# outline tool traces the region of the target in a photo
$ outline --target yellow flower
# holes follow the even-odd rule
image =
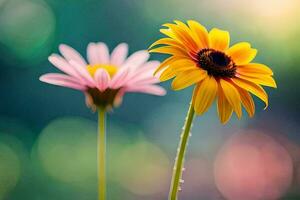
[[[150,46],[150,52],[162,53],[171,55],[158,68],[156,72],[164,70],[160,76],[161,81],[165,81],[173,78],[172,87],[175,90],[180,90],[192,85],[196,85],[193,95],[193,106],[196,113],[200,115],[206,112],[217,97],[218,114],[221,122],[224,124],[230,119],[233,110],[239,119],[242,115],[242,104],[251,118],[254,114],[255,110],[254,102],[250,93],[256,96],[265,102],[266,108],[268,105],[268,96],[262,86],[267,86],[276,88],[276,84],[272,76],[273,74],[272,70],[265,65],[258,63],[251,63],[257,54],[257,50],[252,48],[250,44],[246,42],[241,42],[229,47],[230,39],[229,32],[215,28],[208,32],[206,28],[197,22],[192,20],[187,21],[187,24],[174,20],[175,24],[170,23],[164,24],[165,29],[159,30],[168,37],[158,40]]]

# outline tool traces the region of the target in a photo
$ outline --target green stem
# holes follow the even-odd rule
[[[173,170],[172,182],[171,184],[169,196],[169,200],[177,200],[178,192],[180,189],[180,182],[182,175],[183,168],[184,162],[184,158],[188,141],[190,135],[190,131],[192,124],[192,123],[194,116],[194,109],[191,101],[189,109],[187,115],[185,123],[183,130],[181,134],[181,138],[178,151],[177,156]]]
[[[97,151],[98,157],[97,155],[98,165],[98,199],[101,200],[105,200],[106,198],[106,172],[105,174],[106,168],[106,113],[104,108],[98,108],[98,140]]]

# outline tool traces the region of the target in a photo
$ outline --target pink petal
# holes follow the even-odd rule
[[[122,43],[118,45],[113,51],[111,55],[111,59],[110,63],[113,65],[117,66],[121,66],[124,62],[127,56],[128,52],[128,45],[126,43]]]
[[[103,91],[107,89],[109,85],[110,77],[110,76],[106,70],[102,69],[98,69],[95,74],[95,79],[97,87],[100,91]]]
[[[150,56],[148,52],[149,51],[143,50],[139,51],[138,51],[133,54],[125,61],[124,66],[126,66],[130,67],[133,71],[137,68],[141,66],[143,64],[148,60]]]
[[[146,93],[156,95],[162,96],[166,94],[165,88],[164,90],[162,87],[155,85],[144,85],[142,86],[133,86],[126,88],[126,91],[129,92],[135,92]]]
[[[110,84],[110,88],[116,89],[121,87],[128,79],[127,78],[129,72],[129,68],[125,67],[127,68],[121,68],[113,77]]]
[[[153,77],[153,74],[156,68],[159,66],[160,62],[156,61],[149,61],[140,68],[137,70],[131,73],[129,82],[131,83],[134,82],[151,77]],[[157,77],[156,79],[158,79]]]
[[[149,61],[139,68],[138,71],[142,71],[144,72],[148,71],[153,74],[156,69],[160,64],[160,62],[158,61],[152,60],[154,61]]]
[[[158,78],[154,77],[149,77],[141,79],[136,79],[128,81],[126,84],[127,86],[142,85],[155,84],[160,82],[160,80]]]
[[[97,44],[95,43],[89,43],[88,47],[87,48],[87,54],[88,60],[91,65],[99,64],[101,63],[100,54],[98,51]]]
[[[85,86],[81,85],[78,81],[78,80],[74,78],[67,75],[54,73],[51,73],[43,75],[40,77],[40,81],[55,85],[66,87],[79,90],[84,90],[86,89]]]
[[[117,107],[121,104],[123,100],[123,96],[124,96],[126,92],[124,88],[121,88],[117,94],[116,95],[114,101],[114,103],[113,103],[115,107]]]
[[[74,68],[76,70],[80,77],[81,81],[83,81],[83,83],[91,87],[95,87],[95,82],[94,80],[89,73],[85,67],[72,60],[71,59],[70,63]]]
[[[50,62],[56,67],[60,70],[71,76],[79,78],[78,77],[78,75],[76,71],[65,59],[60,56],[56,54],[52,54],[52,55],[48,57],[49,62]]]
[[[96,44],[97,46],[97,51],[99,58],[99,63],[96,64],[109,64],[110,57],[109,54],[109,50],[106,44],[101,42]]]
[[[87,64],[84,59],[76,50],[69,46],[64,44],[61,44],[59,47],[59,49],[62,55],[69,61],[73,60],[79,64],[82,65],[86,66]]]

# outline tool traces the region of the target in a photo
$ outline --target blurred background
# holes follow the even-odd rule
[[[270,107],[264,111],[262,103],[256,99],[257,113],[253,119],[249,119],[245,112],[242,120],[237,120],[236,116],[225,126],[220,125],[215,106],[204,116],[196,117],[187,153],[180,200],[195,200],[203,199],[212,200],[295,200],[300,199],[300,139],[299,130],[300,92],[299,87],[300,63],[300,11],[300,1],[294,0],[125,0],[0,0],[0,191],[0,200],[72,200],[89,200],[96,199],[96,115],[85,106],[84,97],[80,92],[41,83],[38,79],[41,74],[56,71],[47,60],[49,54],[58,52],[58,44],[64,43],[72,46],[84,55],[89,42],[104,41],[111,49],[121,42],[129,43],[131,52],[147,48],[152,42],[160,37],[159,30],[161,24],[177,19],[184,20],[195,19],[209,28],[217,27],[231,31],[231,42],[248,41],[260,51],[255,61],[264,63],[271,67],[274,71],[278,86],[276,90],[267,89],[270,96]],[[191,88],[178,92],[171,91],[168,83],[162,83],[168,90],[168,96],[158,97],[139,94],[129,94],[125,96],[122,106],[109,115],[108,128],[108,166],[109,180],[108,199],[151,200],[162,200],[167,198],[172,169],[180,133],[184,120],[191,94]],[[152,54],[152,59],[160,59],[164,58]]]

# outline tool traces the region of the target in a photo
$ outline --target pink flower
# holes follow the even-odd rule
[[[94,109],[98,106],[107,108],[111,108],[120,104],[125,93],[128,92],[135,92],[146,93],[156,95],[165,95],[165,90],[161,87],[154,84],[159,83],[159,79],[153,76],[154,70],[161,64],[157,61],[147,61],[149,58],[149,53],[145,50],[137,51],[127,58],[128,50],[128,45],[124,43],[119,44],[109,55],[109,50],[106,44],[99,42],[101,43],[90,43],[87,48],[87,52],[88,64],[85,60],[77,51],[70,47],[63,44],[59,46],[59,50],[62,56],[54,54],[49,57],[50,63],[66,74],[54,73],[49,73],[41,76],[40,80],[47,83],[70,88],[82,91],[86,96],[88,106]]]

